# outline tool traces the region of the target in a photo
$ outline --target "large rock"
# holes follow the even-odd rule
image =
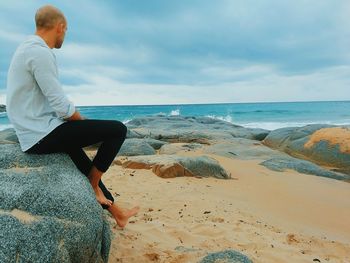
[[[127,129],[126,139],[127,137],[128,139],[135,138],[143,138],[143,136],[137,133],[136,132],[129,129]]]
[[[345,171],[349,170],[350,164],[350,129],[347,127],[340,127],[328,125],[308,125],[308,126],[297,128],[284,128],[273,131],[264,139],[263,143],[268,146],[285,152],[292,156],[312,161],[319,164]]]
[[[215,159],[210,158],[206,156],[194,157],[184,157],[173,155],[156,155],[152,156],[145,156],[129,157],[116,161],[117,164],[121,165],[125,168],[138,169],[150,169],[157,175],[163,178],[167,178],[187,176],[204,177],[213,177],[221,179],[229,179],[230,176]]]
[[[288,169],[291,169],[301,173],[320,176],[339,180],[350,181],[350,176],[342,173],[333,172],[322,168],[321,167],[310,162],[305,160],[302,160],[291,157],[285,157],[283,158],[274,158],[264,161],[260,164],[272,170],[282,172]]]
[[[156,150],[158,150],[163,146],[169,143],[163,141],[150,138],[144,138],[143,140],[152,147]]]
[[[226,142],[222,142],[205,147],[203,153],[209,154],[213,154],[236,159],[242,159],[247,160],[254,159],[265,160],[269,159],[273,157],[277,157],[288,156],[287,154],[272,149],[264,145],[260,141],[256,141],[243,138],[232,138],[231,140]]]
[[[128,156],[147,155],[152,155],[156,153],[156,152],[153,147],[152,147],[142,139],[126,139],[123,144],[119,152],[118,153],[119,156]]]
[[[161,142],[156,140],[150,139],[144,138],[146,139],[133,138],[131,139],[126,139],[122,145],[118,153],[119,156],[130,156],[147,155],[151,155],[156,154],[155,148],[162,147],[160,146],[167,143],[165,142]],[[87,150],[96,150],[100,147],[101,143],[97,143],[97,144],[92,145],[85,148]]]
[[[165,154],[169,155],[171,154],[175,154],[182,151],[188,151],[195,150],[203,147],[201,146],[203,145],[196,143],[192,143],[188,144],[167,144],[162,146],[159,151],[159,154]]]
[[[143,137],[148,137],[174,143],[179,142],[190,143],[194,142],[204,144],[210,144],[210,141],[228,140],[234,137],[239,138],[243,138],[255,140],[261,140],[265,138],[269,132],[268,130],[246,128],[227,122],[207,117],[197,117],[175,116],[168,117],[166,116],[152,116],[148,117],[144,117],[136,118],[127,123],[128,128],[132,130],[137,134]]]
[[[68,155],[62,154],[38,155],[31,155],[22,153],[18,144],[2,144],[0,150],[0,262],[107,262],[110,248],[110,229],[101,207],[97,202],[93,191],[86,177],[78,171]]]
[[[203,131],[192,129],[185,128],[171,129],[163,128],[165,129],[159,128],[154,128],[140,127],[132,129],[144,137],[146,137],[164,141],[171,143],[181,143],[179,142],[188,143],[193,143],[210,144],[210,141],[215,140],[228,140],[232,138],[231,134],[215,131],[212,132],[203,130]]]
[[[199,263],[252,263],[252,262],[248,257],[237,251],[233,250],[227,250],[221,252],[211,253],[202,259]]]
[[[301,127],[290,127],[282,128],[271,131],[268,135],[263,141],[264,144],[272,148],[277,148],[281,150],[283,150],[288,147],[289,144],[293,141],[299,140],[300,139],[304,139],[304,140],[313,133],[319,130],[324,128],[337,127],[332,125],[316,124],[312,124],[314,125],[309,125]]]

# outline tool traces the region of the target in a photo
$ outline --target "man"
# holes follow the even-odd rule
[[[108,209],[121,227],[125,226],[129,218],[138,212],[139,206],[129,210],[123,210],[114,204],[113,197],[101,181],[102,174],[108,169],[118,152],[126,137],[127,127],[120,121],[92,120],[84,119],[64,93],[58,79],[58,73],[55,55],[51,49],[62,47],[67,29],[67,22],[63,12],[49,4],[40,8],[35,15],[36,29],[35,35],[31,36],[18,47],[12,59],[8,73],[7,92],[7,114],[16,131],[22,151],[32,154],[44,154],[58,152],[67,152],[75,164],[81,172],[87,176],[95,193],[97,201],[101,204],[104,209]],[[93,161],[88,158],[82,148],[100,142],[102,142]]]

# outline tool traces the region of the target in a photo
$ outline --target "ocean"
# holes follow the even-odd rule
[[[205,116],[222,120],[246,127],[267,129],[272,130],[284,127],[298,127],[310,124],[329,124],[350,126],[350,101],[335,101],[333,102],[291,102],[269,103],[236,103],[214,104],[197,104],[175,105],[155,105],[115,106],[85,106],[77,107],[80,112],[89,119],[105,119],[118,120],[126,123],[136,117],[149,116],[161,114],[168,116]],[[0,131],[12,127],[7,117],[6,113],[0,113]]]

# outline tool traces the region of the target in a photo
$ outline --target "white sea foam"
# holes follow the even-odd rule
[[[312,124],[326,124],[330,125],[349,126],[350,122],[340,122],[320,121],[318,122],[262,122],[242,123],[237,123],[235,124],[240,125],[247,128],[260,128],[268,130],[275,130],[280,128],[293,127],[301,127]]]
[[[301,127],[312,124],[324,124],[333,125],[346,126],[350,126],[350,120],[338,121],[316,121],[318,122],[313,121],[289,122],[234,122],[232,116],[228,115],[224,116],[209,115],[205,116],[208,117],[220,120],[225,121],[248,128],[259,128],[269,130],[273,130],[281,128],[292,127]]]
[[[170,112],[170,116],[179,116],[180,114],[180,109],[175,109],[177,110],[173,110]]]
[[[160,112],[152,115],[156,116],[167,116],[167,114],[163,112]]]
[[[123,121],[123,124],[126,124],[132,120],[133,119],[127,119]]]
[[[289,122],[284,122],[286,123],[280,122],[253,122],[251,123],[237,123],[235,124],[240,125],[247,128],[259,128],[269,130],[273,130],[281,128],[292,127],[301,127],[312,123],[303,123],[297,122],[299,123]]]
[[[228,122],[233,123],[233,119],[232,116],[228,115],[224,116],[208,115],[205,117],[214,118],[212,119],[217,119]]]

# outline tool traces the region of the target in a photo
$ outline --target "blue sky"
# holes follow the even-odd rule
[[[61,49],[55,51],[59,66],[59,73],[63,88],[76,105],[112,105],[247,102],[335,100],[350,100],[350,1],[330,0],[265,0],[219,0],[180,0],[174,1],[156,0],[138,1],[134,0],[116,1],[75,1],[62,0],[49,2],[64,11],[68,21],[68,29],[65,42]],[[6,74],[12,55],[18,44],[35,31],[34,18],[35,11],[46,2],[37,0],[15,1],[1,0],[0,8],[0,104],[5,102]]]

